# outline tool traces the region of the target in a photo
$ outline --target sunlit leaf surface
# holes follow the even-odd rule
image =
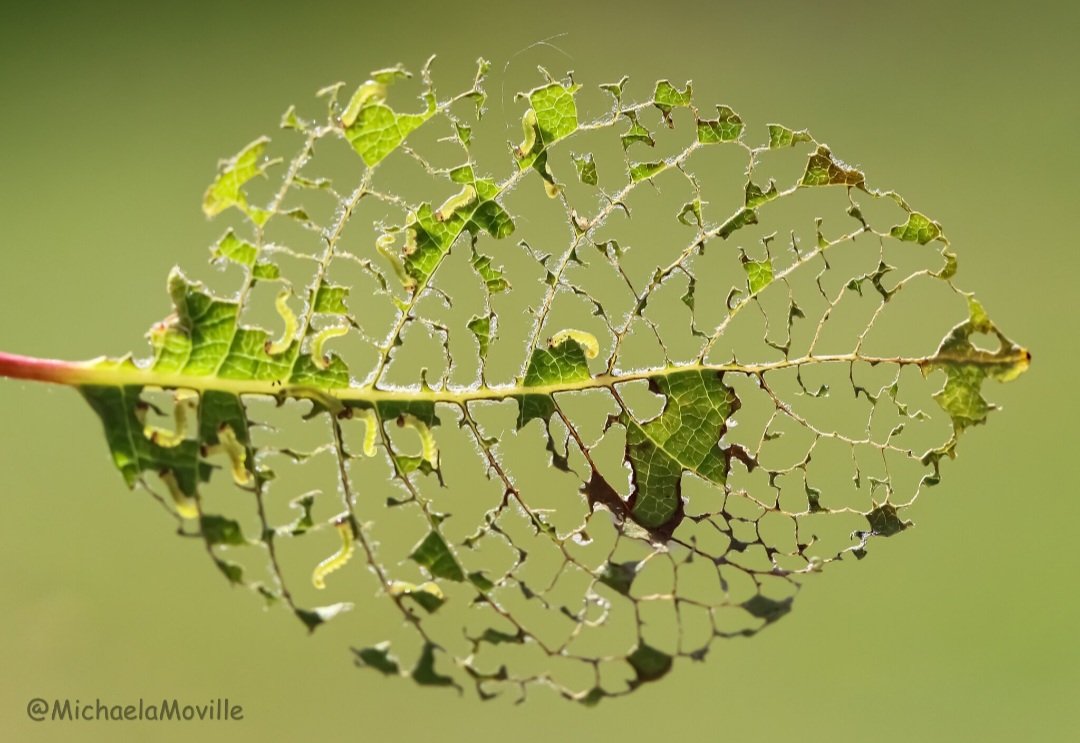
[[[748,126],[730,106],[696,101],[691,83],[657,82],[647,101],[632,105],[628,81],[591,87],[547,74],[517,100],[521,139],[495,158],[482,145],[488,64],[481,59],[473,83],[451,98],[438,94],[427,65],[417,79],[401,66],[375,72],[346,99],[341,84],[321,90],[326,117],[310,120],[291,107],[282,120],[281,144],[262,136],[222,163],[203,200],[205,213],[238,218],[210,250],[215,271],[200,281],[177,268],[167,280],[172,313],[149,330],[149,355],[71,364],[0,354],[0,374],[75,385],[101,419],[110,453],[128,485],[143,487],[173,513],[183,533],[200,537],[224,578],[294,612],[307,628],[358,614],[356,663],[425,685],[473,688],[480,696],[523,695],[536,683],[588,704],[664,677],[684,658],[702,659],[718,638],[750,635],[788,613],[804,577],[837,560],[862,558],[871,542],[911,527],[906,511],[939,476],[964,430],[987,419],[986,380],[1009,381],[1027,369],[1031,355],[1004,336],[979,302],[953,284],[958,264],[940,225],[842,160],[805,130]]]

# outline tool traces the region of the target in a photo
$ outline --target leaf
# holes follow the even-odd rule
[[[834,158],[830,150],[823,145],[819,145],[817,151],[809,158],[805,173],[800,183],[803,186],[841,185],[852,186],[863,186],[865,176],[859,171]]]
[[[812,142],[813,139],[806,130],[794,131],[788,128],[778,124],[768,124],[769,134],[769,141],[768,145],[770,149],[789,147],[799,143],[808,142]]]
[[[218,176],[208,188],[204,196],[203,211],[210,218],[234,206],[245,213],[258,223],[264,220],[264,212],[249,207],[243,186],[250,180],[265,173],[265,165],[262,161],[263,153],[270,140],[266,137],[260,137],[252,142],[232,158],[221,163]]]
[[[660,110],[668,124],[672,126],[671,113],[674,108],[681,107],[690,107],[692,98],[692,86],[689,80],[681,91],[666,80],[661,80],[656,85],[653,98],[653,105]]]
[[[725,432],[727,420],[740,405],[733,391],[722,383],[723,373],[693,370],[677,372],[649,379],[652,391],[666,399],[665,407],[660,416],[642,423],[627,414],[626,425],[627,462],[632,470],[634,488],[629,500],[630,514],[642,527],[663,527],[677,516],[681,506],[681,482],[685,471],[721,485],[726,482],[729,458],[717,445]]]
[[[527,97],[530,105],[522,120],[524,140],[515,150],[515,155],[522,170],[531,166],[537,170],[545,181],[545,189],[549,196],[554,197],[561,191],[548,165],[548,152],[551,147],[577,130],[578,122],[575,95],[581,86],[571,83],[553,82],[539,87],[519,97]]]
[[[629,128],[623,132],[620,139],[625,151],[632,145],[640,142],[651,146],[655,146],[655,140],[651,132],[639,122],[638,115],[636,110],[622,111],[622,113],[630,122]]]
[[[598,182],[597,172],[595,162],[592,153],[588,153],[584,155],[573,154],[572,158],[578,173],[580,181],[588,185],[596,186]]]
[[[937,223],[932,221],[924,215],[917,212],[911,212],[904,224],[893,227],[890,231],[890,236],[905,241],[914,241],[923,246],[941,235],[941,226]]]
[[[744,129],[742,118],[728,106],[717,105],[717,117],[713,119],[697,119],[697,140],[703,144],[709,144],[734,141],[739,139]]]
[[[409,558],[428,569],[433,578],[442,578],[454,581],[463,581],[465,576],[460,566],[442,537],[438,531],[433,530],[416,548]]]
[[[743,268],[747,275],[747,279],[748,291],[750,295],[755,295],[759,293],[769,285],[774,280],[774,270],[772,260],[768,259],[757,261],[749,259],[743,254],[742,260]]]
[[[637,683],[657,680],[670,671],[673,664],[672,657],[645,644],[641,644],[627,659],[637,675]]]
[[[426,108],[418,113],[398,113],[384,103],[386,86],[399,77],[411,76],[403,70],[396,68],[392,72],[384,71],[373,73],[374,80],[366,82],[357,90],[341,118],[344,136],[369,167],[376,165],[400,146],[410,134],[432,117],[437,110],[433,91],[428,90],[424,96]]]
[[[1031,359],[956,282],[958,262],[941,226],[801,130],[771,124],[766,141],[750,144],[743,118],[725,104],[703,115],[689,85],[659,81],[646,101],[631,103],[628,80],[600,86],[612,108],[590,113],[575,79],[549,76],[518,98],[521,133],[508,174],[475,159],[489,65],[480,59],[472,86],[441,99],[425,64],[419,103],[400,100],[404,67],[379,69],[340,101],[341,85],[324,89],[322,123],[291,107],[281,122],[294,148],[264,204],[248,184],[267,174],[277,142],[259,138],[220,165],[204,197],[204,212],[237,218],[209,250],[236,290],[221,294],[177,268],[167,278],[172,313],[151,327],[145,355],[69,363],[0,353],[0,376],[72,385],[101,419],[108,451],[127,485],[147,490],[173,516],[181,533],[200,538],[223,579],[290,610],[308,630],[348,619],[349,599],[385,601],[407,636],[392,647],[364,611],[355,612],[356,664],[431,686],[474,687],[481,699],[542,684],[588,705],[669,676],[680,658],[703,659],[718,638],[749,636],[790,613],[798,587],[833,561],[865,557],[875,539],[899,535],[913,526],[905,512],[941,475],[966,430],[989,419],[988,381],[1009,382],[1027,370]],[[699,155],[721,144],[746,157],[735,202],[721,203]],[[905,315],[899,291],[950,310],[954,317]],[[597,179],[604,138],[621,144],[627,163]],[[552,198],[543,210],[527,199],[512,213],[515,192],[538,185]],[[344,141],[356,181],[337,183],[324,173],[344,173],[333,139]],[[832,193],[844,203],[813,221],[800,215]],[[298,226],[321,235],[315,255],[295,245]],[[553,230],[510,244],[519,224]],[[899,340],[881,327],[899,328],[912,356],[888,351]],[[792,180],[761,172],[785,158]],[[794,204],[785,223],[774,204]],[[236,489],[236,498],[219,497],[218,485]],[[562,189],[574,177],[590,188]]]
[[[636,183],[653,177],[661,172],[668,166],[664,161],[655,161],[653,162],[648,162],[632,163],[630,167],[630,178],[632,183]]]
[[[934,355],[920,363],[925,372],[939,369],[945,372],[946,380],[944,387],[935,395],[935,399],[950,416],[954,427],[954,436],[944,448],[950,452],[960,433],[966,427],[985,422],[988,413],[995,408],[982,397],[982,384],[988,378],[1010,382],[1026,370],[1030,364],[1031,354],[1007,339],[988,318],[981,304],[969,296],[969,319],[959,324],[947,335]],[[996,352],[982,350],[973,344],[971,338],[976,333],[996,334],[1000,345]]]
[[[400,672],[397,662],[389,655],[389,643],[382,643],[374,647],[354,649],[357,665],[373,668],[385,674],[395,675]]]

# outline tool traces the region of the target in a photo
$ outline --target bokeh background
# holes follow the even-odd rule
[[[147,326],[167,312],[163,280],[172,264],[196,265],[223,228],[202,218],[199,200],[219,158],[275,127],[282,110],[337,79],[360,82],[370,70],[400,61],[416,69],[434,52],[452,69],[485,55],[495,66],[576,70],[582,83],[600,83],[629,74],[648,89],[655,78],[693,79],[698,100],[730,103],[754,129],[771,120],[805,128],[943,223],[960,258],[960,284],[975,290],[1004,331],[1033,350],[1034,368],[1017,383],[988,389],[1004,410],[966,436],[942,483],[911,512],[919,528],[874,544],[868,561],[836,565],[804,588],[792,615],[751,640],[718,643],[705,664],[682,663],[662,683],[588,710],[541,695],[524,706],[476,701],[355,670],[340,638],[326,632],[307,637],[285,611],[260,612],[247,595],[231,590],[191,541],[173,538],[169,521],[144,494],[128,494],[108,459],[97,418],[71,390],[0,381],[0,616],[0,736],[8,740],[234,739],[489,740],[683,739],[1066,740],[1080,730],[1080,599],[1077,592],[1075,378],[1076,191],[1080,13],[1072,3],[808,3],[779,0],[768,3],[550,3],[540,4],[188,3],[168,9],[147,4],[3,4],[0,14],[0,350],[77,359],[138,349]],[[24,706],[34,696],[119,700],[175,696],[194,701],[225,695],[245,708],[245,721],[230,723],[31,723]],[[502,116],[495,86],[491,115]]]

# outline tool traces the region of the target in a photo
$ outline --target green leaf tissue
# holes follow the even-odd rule
[[[233,218],[195,273],[175,268],[167,279],[166,317],[149,328],[148,347],[134,355],[72,363],[0,353],[0,376],[71,386],[101,419],[109,452],[127,485],[154,497],[230,583],[250,590],[253,602],[285,608],[310,632],[329,622],[353,622],[353,659],[370,671],[480,695],[522,698],[539,686],[588,705],[662,679],[687,659],[704,660],[719,638],[750,636],[789,613],[800,587],[835,561],[862,559],[875,540],[910,528],[909,508],[939,481],[963,434],[995,410],[983,388],[1023,374],[1031,354],[1005,336],[980,302],[956,284],[958,262],[940,224],[839,157],[807,130],[748,124],[728,105],[705,105],[687,82],[586,84],[540,70],[534,88],[488,112],[486,60],[448,96],[437,90],[429,61],[416,77],[401,66],[376,71],[355,89],[339,84],[320,90],[309,114],[290,107],[275,138],[259,137],[221,163],[202,200],[206,217]]]

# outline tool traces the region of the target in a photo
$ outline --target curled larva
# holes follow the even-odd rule
[[[343,325],[333,325],[323,329],[316,334],[311,343],[311,360],[316,367],[323,370],[327,369],[329,365],[329,359],[325,354],[323,349],[326,342],[334,338],[341,337],[347,335],[349,328]]]
[[[232,474],[235,484],[245,486],[251,483],[251,475],[246,465],[247,449],[238,439],[231,425],[223,424],[218,431],[218,438],[221,448],[227,455],[230,461]]]
[[[578,343],[582,348],[586,357],[590,359],[598,357],[599,351],[599,344],[597,338],[593,335],[584,331],[572,329],[565,329],[553,335],[549,341],[549,345],[553,348],[560,345],[567,340],[572,340]]]
[[[430,463],[432,467],[438,468],[438,449],[433,432],[427,424],[410,413],[403,413],[397,417],[397,422],[400,427],[410,428],[416,431],[420,438],[422,450],[422,458]]]
[[[457,194],[447,199],[435,212],[434,216],[436,221],[443,222],[450,218],[455,211],[466,208],[476,200],[477,194],[476,189],[471,185],[465,185],[463,189]]]
[[[536,142],[536,135],[537,119],[536,112],[531,108],[525,112],[522,121],[522,126],[524,138],[522,143],[515,147],[514,153],[518,159],[522,159],[532,152]]]
[[[348,515],[338,516],[333,523],[339,533],[342,543],[338,551],[318,564],[315,568],[312,575],[312,582],[315,588],[324,590],[326,576],[344,566],[350,559],[355,549],[355,540],[356,536],[352,526],[352,520]]]
[[[199,397],[196,392],[189,390],[176,390],[174,394],[174,407],[173,411],[174,423],[174,430],[170,431],[163,428],[151,425],[145,425],[143,431],[144,436],[153,443],[164,448],[172,448],[178,446],[185,438],[189,411],[194,411],[198,404]],[[145,408],[142,412],[145,416]]]
[[[365,423],[365,433],[363,443],[363,452],[366,457],[374,457],[376,453],[375,445],[378,433],[378,418],[373,408],[366,408],[360,415],[360,419]]]
[[[362,108],[367,104],[385,100],[387,93],[387,87],[385,83],[373,80],[368,80],[359,87],[350,100],[340,117],[341,124],[345,127],[350,127],[356,120]]]
[[[409,276],[400,257],[393,247],[396,240],[394,234],[386,233],[377,238],[376,243],[376,249],[389,263],[396,276],[406,290],[411,291],[416,288],[416,281],[413,277]]]
[[[190,496],[183,492],[175,475],[171,470],[162,470],[158,473],[161,480],[167,488],[174,502],[178,514],[185,519],[193,519],[199,517],[198,503],[197,498]]]
[[[266,352],[271,355],[278,355],[288,350],[292,343],[299,327],[298,319],[288,303],[291,292],[287,287],[279,292],[275,301],[275,307],[284,324],[284,330],[280,338],[266,346]]]

